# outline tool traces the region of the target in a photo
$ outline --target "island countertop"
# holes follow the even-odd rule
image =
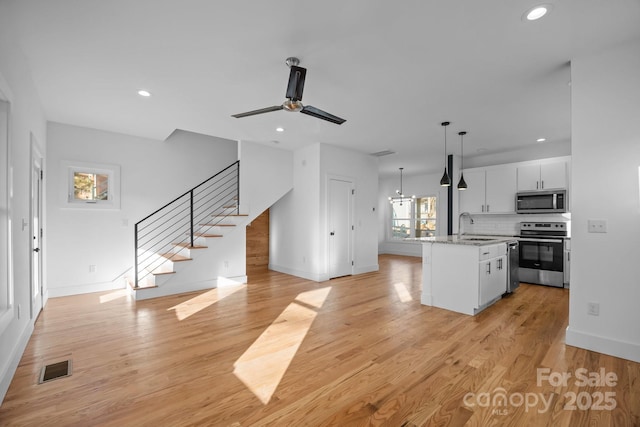
[[[409,238],[403,239],[406,241],[412,241],[420,243],[439,243],[448,244],[467,245],[478,246],[491,245],[501,243],[505,243],[517,240],[517,238],[510,236],[495,236],[473,235],[462,235],[459,239],[457,235],[450,235],[446,236],[429,237]]]

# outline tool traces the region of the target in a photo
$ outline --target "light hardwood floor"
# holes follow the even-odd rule
[[[403,426],[640,426],[640,364],[564,345],[568,314],[568,290],[526,284],[474,318],[420,304],[421,259],[408,257],[380,256],[380,272],[317,283],[273,272],[252,275],[249,284],[136,302],[121,291],[51,299],[40,317],[0,411],[1,426],[242,426],[265,425],[283,426],[374,425]],[[74,375],[40,385],[36,383],[42,365],[72,358]],[[615,386],[580,385],[575,375],[577,370],[614,373],[617,377]],[[547,368],[553,379],[566,372],[573,375],[564,385],[538,379],[538,369]]]

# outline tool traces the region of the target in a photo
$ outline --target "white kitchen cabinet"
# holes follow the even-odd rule
[[[471,169],[463,171],[465,181],[467,184],[467,189],[463,191],[458,191],[459,195],[459,208],[460,212],[466,212],[475,213],[484,212],[486,203],[486,171],[483,169]]]
[[[464,176],[468,186],[467,190],[459,192],[460,212],[481,213],[515,213],[516,174],[516,167],[512,165],[503,165],[494,167],[486,168],[469,169],[464,171]]]
[[[507,287],[507,262],[505,253],[491,258],[480,261],[479,266],[479,296],[478,307],[482,307],[504,294]]]
[[[539,190],[552,189],[567,188],[567,161],[543,161],[530,164],[518,166],[517,171],[517,191]]]
[[[486,169],[486,212],[493,213],[511,213],[515,212],[516,178],[516,168],[512,165],[502,165],[504,166]]]
[[[473,245],[461,243],[435,243],[423,243],[423,289],[421,299],[422,304],[438,307],[470,315],[475,315],[499,299],[507,291],[507,250],[506,243],[500,243],[484,245]]]

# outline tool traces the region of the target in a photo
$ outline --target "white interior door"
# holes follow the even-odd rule
[[[330,278],[339,277],[352,274],[353,264],[352,246],[353,238],[353,182],[344,180],[330,178],[328,188],[328,221],[329,241],[328,245],[329,273]]]
[[[32,251],[31,274],[31,319],[35,319],[43,308],[42,258],[42,239],[43,235],[42,222],[43,189],[42,188],[42,160],[32,136],[32,161],[31,184],[32,188],[31,199],[31,231],[32,243],[31,247]]]

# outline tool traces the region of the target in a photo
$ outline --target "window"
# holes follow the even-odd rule
[[[109,200],[109,175],[87,172],[82,172],[74,171],[73,181],[74,185],[74,191],[73,196],[75,201],[88,201]]]
[[[119,167],[114,165],[103,165],[75,162],[65,162],[63,169],[67,175],[66,199],[67,207],[93,208],[104,209],[119,209]]]
[[[413,202],[409,198],[399,199],[393,199],[391,206],[392,212],[391,239],[401,239],[409,237],[428,237],[435,236],[436,230],[436,206],[437,196],[426,196],[414,199]]]

